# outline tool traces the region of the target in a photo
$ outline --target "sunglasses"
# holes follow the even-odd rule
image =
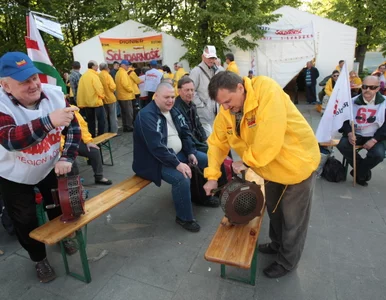
[[[378,86],[364,85],[363,85],[362,84],[362,89],[365,90],[367,90],[369,88],[371,90],[376,90],[376,89],[380,87]]]
[[[339,75],[334,75],[331,77],[339,77]]]

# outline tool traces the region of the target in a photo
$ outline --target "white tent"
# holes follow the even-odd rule
[[[284,87],[305,67],[306,63],[316,57],[316,66],[320,72],[319,83],[325,76],[330,75],[337,65],[339,60],[345,60],[349,71],[353,66],[356,38],[356,28],[352,27],[327,19],[287,6],[284,6],[273,12],[281,15],[278,20],[266,26],[268,31],[264,39],[258,41],[259,46],[250,51],[244,51],[234,46],[229,46],[234,56],[242,76],[247,76],[249,70],[253,70],[257,75],[265,75],[271,77]],[[226,44],[237,33],[235,33],[225,39]]]
[[[91,60],[95,60],[99,63],[105,61],[104,52],[101,43],[100,38],[113,38],[117,39],[136,38],[142,38],[162,34],[162,65],[168,65],[173,72],[173,64],[178,61],[185,54],[187,50],[183,45],[182,41],[172,36],[165,33],[156,31],[147,26],[132,20],[129,20],[102,33],[84,42],[73,47],[73,52],[74,60],[81,62],[81,74],[87,70],[87,63]],[[183,66],[185,70],[189,71],[189,66],[187,61],[183,61]]]

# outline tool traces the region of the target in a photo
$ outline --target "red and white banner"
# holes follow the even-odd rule
[[[294,27],[278,28],[273,26],[265,25],[259,27],[263,30],[266,31],[262,40],[270,40],[277,41],[284,40],[282,41],[301,40],[314,40],[314,32],[313,25],[314,24],[310,23],[303,26],[298,27]]]

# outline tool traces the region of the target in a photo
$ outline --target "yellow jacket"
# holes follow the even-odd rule
[[[99,77],[101,82],[104,89],[105,95],[104,104],[111,104],[116,102],[116,98],[114,92],[116,89],[116,85],[112,77],[107,70],[103,70],[99,73]]]
[[[230,71],[236,73],[238,75],[240,75],[240,73],[237,65],[235,61],[233,61],[229,63],[227,67],[226,71]]]
[[[177,97],[179,95],[178,90],[178,82],[187,72],[183,69],[185,68],[180,67],[175,73],[174,75],[173,82],[175,90],[175,96]]]
[[[317,169],[320,159],[320,153],[318,143],[312,129],[302,115],[291,101],[288,96],[276,82],[266,76],[258,76],[253,86],[249,78],[244,76],[244,86],[246,90],[246,98],[244,104],[244,113],[240,127],[241,137],[237,136],[235,126],[235,116],[222,107],[214,122],[214,129],[208,140],[208,165],[204,173],[206,178],[210,180],[216,180],[221,176],[220,168],[223,161],[229,152],[230,148],[234,149],[241,158],[243,162],[264,179],[286,185],[299,183],[307,178]]]
[[[82,142],[86,144],[94,141],[93,140],[93,139],[89,131],[88,132],[88,127],[87,122],[86,122],[78,111],[75,111],[75,117],[77,118],[79,125],[81,129],[81,138]],[[62,135],[61,138],[61,151],[63,150],[65,139],[64,135]]]
[[[92,69],[88,69],[81,77],[79,81],[77,96],[77,104],[80,108],[87,107],[98,107],[103,106],[103,100],[105,97],[104,90],[102,84],[96,71]]]
[[[332,81],[334,79],[330,78],[327,82],[325,88],[325,93],[329,96],[331,96],[333,90]]]
[[[115,77],[116,89],[117,92],[116,96],[118,100],[131,100],[135,99],[134,92],[132,85],[132,81],[130,79],[129,75],[128,75],[126,70],[121,67],[120,67],[117,72]]]
[[[141,80],[137,75],[134,70],[136,69],[132,68],[129,68],[129,73],[130,71],[129,77],[131,81],[132,86],[134,91],[134,95],[133,99],[136,97],[134,96],[140,94],[140,91],[138,85],[139,84],[141,83]]]

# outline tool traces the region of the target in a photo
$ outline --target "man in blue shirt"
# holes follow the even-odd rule
[[[304,71],[305,82],[306,86],[305,85],[306,93],[306,97],[308,104],[316,104],[317,100],[316,99],[316,80],[319,76],[319,72],[318,72],[317,68],[313,67],[312,62],[313,61],[308,61],[307,64],[306,68]]]

